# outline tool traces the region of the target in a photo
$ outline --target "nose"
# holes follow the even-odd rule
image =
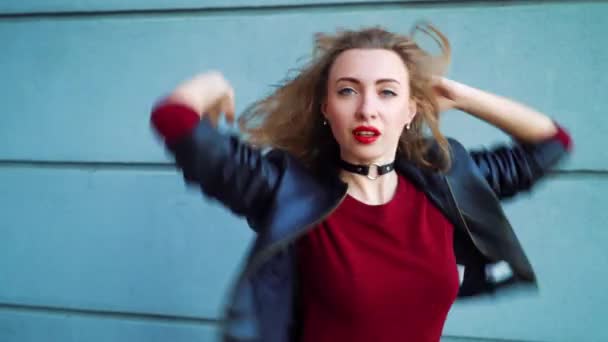
[[[365,95],[360,97],[360,100],[356,115],[358,119],[365,121],[377,118],[378,112],[378,105],[377,100],[375,95],[368,92]]]

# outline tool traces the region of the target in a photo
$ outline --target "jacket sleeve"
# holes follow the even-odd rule
[[[502,199],[511,197],[519,192],[528,190],[558,162],[571,148],[570,136],[559,126],[558,133],[554,136],[538,143],[515,143],[509,146],[500,146],[490,149],[470,150],[470,155],[485,179],[498,197]]]
[[[237,215],[246,217],[253,229],[254,223],[259,221],[264,215],[274,196],[276,187],[284,170],[284,159],[279,150],[266,154],[242,141],[238,137],[224,134],[215,129],[207,119],[200,120],[198,114],[188,106],[163,100],[152,109],[151,123],[156,132],[163,138],[167,147],[174,157],[177,165],[181,170],[187,183],[198,186],[206,195],[219,201]]]

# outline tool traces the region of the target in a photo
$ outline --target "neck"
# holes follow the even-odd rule
[[[398,181],[398,177],[395,171],[380,176],[376,179],[372,180],[363,175],[358,174],[343,170],[340,170],[340,176],[341,180],[348,184],[348,194],[361,202],[372,205],[378,205],[387,203],[391,200],[396,190]]]

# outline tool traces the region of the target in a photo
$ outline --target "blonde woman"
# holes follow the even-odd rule
[[[411,37],[376,28],[317,36],[316,54],[309,64],[270,95],[254,104],[238,119],[246,139],[221,134],[215,127],[221,112],[234,121],[234,93],[229,83],[217,71],[200,74],[178,86],[152,113],[152,123],[165,140],[187,182],[198,185],[206,195],[219,201],[236,214],[245,218],[257,235],[246,263],[232,291],[222,326],[224,341],[376,342],[393,341],[438,342],[449,310],[456,298],[487,293],[506,285],[521,284],[535,285],[535,275],[498,201],[528,189],[570,149],[570,137],[547,116],[518,103],[442,77],[450,55],[449,41],[435,28],[425,25],[416,27],[436,38],[444,53],[438,58],[425,53]],[[467,151],[455,140],[445,138],[438,128],[441,111],[459,109],[505,131],[515,143],[490,150]],[[492,271],[497,264],[505,268],[499,276]]]

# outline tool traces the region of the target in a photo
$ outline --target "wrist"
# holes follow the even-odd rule
[[[182,105],[190,108],[200,116],[202,111],[202,106],[199,100],[192,94],[182,89],[177,89],[172,93],[165,99],[165,103],[169,103],[178,105]]]
[[[470,112],[474,106],[475,100],[478,96],[480,94],[480,90],[464,84],[456,82],[452,82],[455,83],[451,85],[451,88],[456,109],[466,112]]]
[[[196,126],[200,119],[198,114],[189,106],[169,99],[165,99],[153,108],[151,115],[151,123],[156,130],[165,140],[169,144],[173,143],[183,136],[187,134]]]

